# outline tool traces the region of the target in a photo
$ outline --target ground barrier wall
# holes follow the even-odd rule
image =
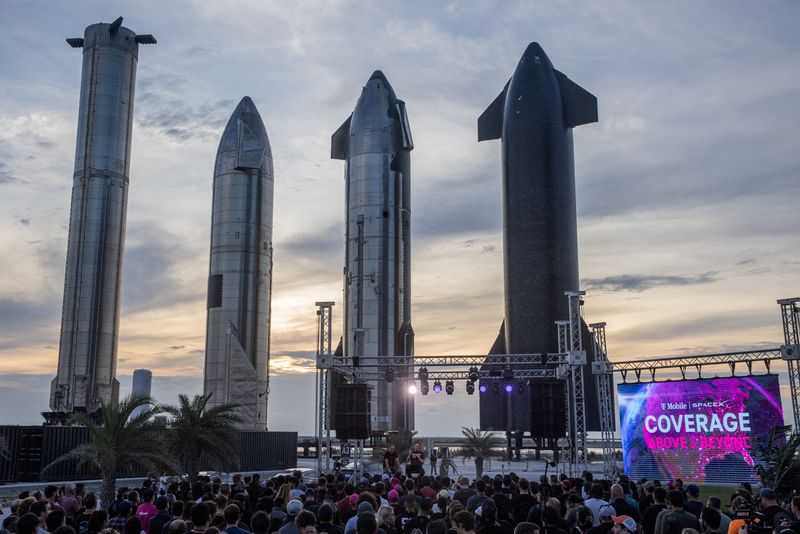
[[[0,483],[60,481],[96,479],[100,474],[88,465],[78,469],[75,462],[66,462],[56,465],[43,474],[44,468],[63,454],[90,440],[89,430],[84,427],[44,426],[0,426],[0,436],[5,443],[5,451],[0,451]],[[239,432],[239,450],[233,452],[239,456],[239,470],[244,472],[290,468],[295,466],[297,453],[297,432]],[[145,476],[144,472],[124,472],[118,476]],[[205,464],[204,469],[213,470],[214,466]]]

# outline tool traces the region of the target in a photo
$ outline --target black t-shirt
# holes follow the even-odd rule
[[[498,519],[505,520],[509,518],[508,512],[509,512],[510,503],[509,498],[505,495],[501,493],[495,493],[492,498],[495,502],[497,510],[497,515]]]
[[[414,512],[405,510],[401,513],[396,515],[396,521],[395,526],[397,531],[400,532],[404,531],[404,526],[418,515]]]
[[[509,510],[513,517],[512,518],[515,523],[523,522],[527,520],[530,509],[538,503],[537,498],[529,494],[521,494],[512,498],[509,505]]]
[[[764,510],[765,520],[766,525],[771,526],[777,526],[784,521],[788,520],[790,521],[792,520],[791,513],[788,512],[779,505],[773,505],[768,507]],[[776,521],[776,515],[780,519]]]
[[[384,467],[388,466],[390,468],[396,467],[397,461],[398,456],[396,451],[392,452],[386,451],[384,455]]]
[[[660,503],[654,503],[645,510],[642,519],[642,530],[643,534],[654,534],[658,514],[663,510],[667,508],[666,504]]]
[[[409,464],[414,465],[422,465],[424,462],[424,453],[422,450],[416,451],[413,448],[409,453]]]
[[[627,515],[631,517],[638,523],[640,520],[640,516],[636,509],[631,505],[623,498],[620,498],[615,500],[610,503],[617,513],[615,514],[618,516]]]
[[[426,528],[429,521],[429,518],[426,516],[417,516],[404,523],[403,530],[404,534],[409,534],[415,529],[419,529],[422,533],[426,532]]]

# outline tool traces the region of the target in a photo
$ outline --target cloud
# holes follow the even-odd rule
[[[597,279],[584,279],[582,285],[586,290],[599,291],[627,291],[642,292],[656,287],[673,286],[681,286],[713,283],[719,279],[717,271],[709,271],[698,275],[639,275],[631,274],[615,275]]]
[[[197,284],[199,279],[205,280],[205,274],[194,273],[192,278],[186,279],[180,274],[185,260],[197,260],[193,255],[194,250],[184,245],[182,238],[161,225],[154,223],[134,223],[127,231],[123,270],[122,293],[123,314],[135,313],[149,310],[161,309],[178,304],[199,300],[205,298],[205,287]]]
[[[8,165],[4,162],[0,162],[0,185],[5,184],[10,184],[18,182],[20,180],[15,176],[13,175]]]

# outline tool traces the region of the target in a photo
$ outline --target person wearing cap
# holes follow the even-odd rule
[[[169,499],[165,496],[159,496],[155,502],[157,511],[156,515],[149,520],[148,531],[154,534],[162,534],[163,526],[172,519],[172,515],[170,514],[168,509],[169,503]]]
[[[785,510],[777,504],[777,493],[772,488],[762,488],[759,494],[761,509],[765,516],[765,524],[769,526],[777,526],[775,522],[776,514],[785,514]]]
[[[613,516],[612,519],[614,525],[612,531],[615,534],[635,534],[637,530],[637,523],[630,515],[623,515],[619,516]]]
[[[606,534],[610,533],[614,526],[614,523],[612,519],[616,514],[614,507],[608,504],[599,507],[597,516],[600,520],[599,524],[590,529],[587,534]]]
[[[702,511],[704,507],[702,502],[699,499],[700,492],[699,487],[695,484],[688,484],[685,492],[687,499],[684,505],[684,510],[694,515],[699,519]]]
[[[684,510],[685,497],[682,491],[678,490],[673,490],[668,493],[669,508],[661,512],[656,519],[656,523],[655,534],[681,534],[684,528],[691,528],[698,531],[702,531],[698,518],[692,514]]]
[[[287,513],[286,523],[277,531],[281,534],[299,534],[299,529],[296,521],[297,517],[303,510],[303,503],[298,499],[291,499],[286,506],[286,515]]]

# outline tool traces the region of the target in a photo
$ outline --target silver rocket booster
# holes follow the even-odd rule
[[[412,365],[402,357],[413,355],[413,333],[410,310],[410,155],[413,144],[404,102],[398,99],[383,73],[377,70],[367,82],[352,114],[332,136],[331,158],[345,160],[346,215],[346,245],[344,275],[345,315],[344,319],[343,356],[355,367],[369,371],[361,362],[362,357],[384,356],[390,358],[397,376],[412,372]],[[414,425],[413,398],[407,394],[401,380],[390,383],[378,378],[369,382],[373,387],[371,410],[373,430],[412,429]]]
[[[100,23],[87,26],[83,38],[66,39],[73,48],[84,48],[75,164],[71,204],[57,376],[51,383],[50,406],[53,412],[65,414],[78,410],[92,412],[99,408],[99,400],[117,402],[119,385],[115,377],[116,372],[122,264],[126,219],[135,79],[139,44],[155,44],[153,35],[138,35],[123,26],[121,17],[111,24]]]
[[[244,421],[239,425],[241,430],[265,430],[267,425],[268,369],[271,301],[273,193],[274,183],[271,147],[264,124],[252,100],[245,96],[234,111],[222,135],[216,158],[213,181],[212,220],[208,293],[204,392],[211,395],[209,407],[231,402],[238,405],[237,413]]]

